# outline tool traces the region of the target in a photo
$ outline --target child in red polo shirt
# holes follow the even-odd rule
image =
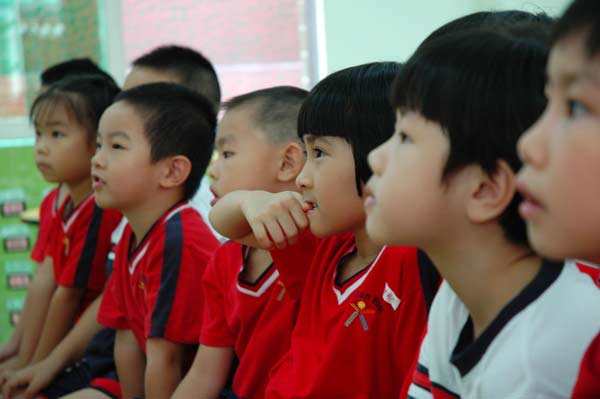
[[[115,211],[104,211],[96,206],[91,186],[90,161],[95,149],[95,138],[98,121],[103,111],[108,107],[119,90],[111,79],[101,76],[90,76],[66,79],[51,86],[34,101],[31,113],[36,129],[36,162],[46,181],[63,183],[70,193],[53,218],[47,252],[52,260],[53,275],[56,286],[48,306],[33,356],[23,365],[40,363],[62,341],[87,305],[100,293],[105,282],[104,263],[110,241],[110,235],[121,215]]]
[[[208,398],[216,397],[224,387],[230,374],[234,356],[239,360],[233,377],[232,390],[237,397],[263,399],[269,370],[287,350],[297,311],[298,301],[288,295],[268,251],[246,247],[236,242],[228,242],[218,249],[207,267],[203,281],[205,308],[199,349],[192,368],[176,392],[175,398],[203,397]],[[236,189],[260,189],[272,192],[295,190],[295,179],[305,161],[296,130],[298,111],[308,92],[294,87],[282,86],[251,92],[232,99],[225,104],[225,113],[217,129],[216,146],[219,156],[208,172],[214,181],[211,187],[216,203],[220,197]]]
[[[50,191],[41,202],[39,210],[39,230],[37,239],[31,253],[31,258],[37,265],[34,277],[29,287],[21,318],[17,324],[9,341],[0,348],[0,362],[13,357],[13,365],[26,364],[32,357],[41,332],[45,317],[55,285],[51,261],[48,256],[50,244],[55,236],[52,232],[53,220],[68,191],[66,185],[59,183],[57,188]],[[46,91],[50,85],[64,79],[85,75],[101,75],[112,81],[112,78],[89,59],[72,59],[53,65],[43,71],[40,76],[41,89],[40,93]],[[36,159],[41,156],[40,152],[34,151]],[[0,371],[7,364],[0,363]],[[19,355],[21,360],[15,358]]]
[[[155,83],[134,88],[122,93],[101,118],[98,135],[98,150],[92,161],[93,186],[99,206],[121,210],[129,222],[115,251],[113,270],[99,311],[99,322],[116,330],[115,356],[123,397],[147,396],[153,398],[170,397],[191,361],[192,350],[197,343],[202,319],[203,297],[199,288],[204,269],[218,242],[188,201],[196,191],[211,155],[216,119],[212,106],[204,97],[180,86],[168,83]]]
[[[388,398],[397,397],[414,360],[426,321],[428,303],[440,280],[428,260],[413,247],[383,247],[372,242],[366,234],[363,205],[364,183],[370,175],[366,162],[367,152],[387,139],[393,131],[394,116],[387,99],[387,90],[400,66],[396,63],[372,63],[346,69],[328,76],[310,92],[300,111],[298,129],[306,147],[307,161],[296,182],[303,195],[292,192],[274,194],[256,191],[238,191],[224,197],[214,206],[210,216],[215,228],[225,236],[250,242],[262,248],[269,248],[288,294],[301,300],[298,317],[292,333],[290,348],[271,371],[265,398]],[[310,225],[310,232],[300,233]]]

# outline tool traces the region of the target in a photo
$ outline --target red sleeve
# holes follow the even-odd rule
[[[284,284],[286,289],[293,298],[299,298],[302,292],[309,268],[313,260],[319,240],[308,230],[301,234],[296,244],[287,247],[281,250],[276,249],[270,251],[274,264],[279,272],[281,280]]]
[[[212,254],[219,244],[215,238],[205,225],[187,228],[184,224],[181,213],[175,215],[165,226],[165,237],[163,245],[155,245],[146,269],[147,289],[146,294],[147,312],[144,324],[144,333],[146,338],[159,337],[175,342],[191,344],[197,344],[201,329],[203,308],[204,304],[201,287],[202,277],[207,264]]]
[[[110,246],[110,239],[112,232],[118,224],[121,218],[121,214],[113,210],[103,210],[92,202],[89,206],[93,207],[89,212],[83,212],[72,227],[72,233],[69,238],[69,252],[62,267],[58,281],[59,285],[71,287],[84,288],[100,293],[105,285],[106,279],[105,265]]]
[[[215,254],[207,266],[202,283],[202,289],[204,300],[204,311],[203,320],[200,338],[200,343],[204,345],[218,347],[233,347],[235,343],[235,337],[228,325],[226,317],[227,312],[233,311],[230,309],[226,309],[226,305],[224,297],[227,294],[229,285],[227,280],[229,276],[228,270],[231,265],[227,263],[229,259],[223,252],[227,248],[222,247]],[[225,246],[234,244],[223,244]]]
[[[111,275],[106,285],[97,318],[98,322],[107,327],[115,329],[130,329],[124,309],[124,304],[121,289],[121,278],[118,264],[115,262],[114,267],[114,271]]]
[[[47,253],[47,248],[52,222],[52,208],[58,192],[58,189],[54,189],[46,195],[42,201],[39,208],[40,215],[39,224],[39,230],[37,239],[31,253],[31,259],[38,263],[42,263]]]
[[[572,396],[573,399],[577,399],[600,398],[600,334],[598,334],[587,349],[580,367],[575,387]]]

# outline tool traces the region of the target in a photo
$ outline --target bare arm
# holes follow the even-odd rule
[[[191,368],[177,389],[172,399],[186,399],[191,397],[212,398],[217,398],[219,394],[225,386],[230,371],[234,356],[234,352],[232,347],[212,347],[200,345]]]
[[[145,390],[147,398],[166,399],[170,398],[180,382],[182,378],[182,368],[184,356],[184,345],[172,342],[162,338],[149,338],[146,343],[147,347],[147,363],[145,373]]]
[[[54,292],[56,288],[56,284],[53,271],[52,258],[48,256],[39,266],[37,270],[31,285],[28,290],[22,316],[19,325],[22,329],[22,336],[20,344],[18,366],[23,367],[31,362],[37,349],[48,311],[49,305]]]
[[[21,340],[23,332],[23,323],[19,322],[15,327],[11,336],[9,340],[4,343],[0,349],[0,368],[3,362],[17,355],[19,350]],[[27,300],[26,298],[25,307],[27,306]],[[26,312],[24,308],[23,313]]]
[[[241,204],[244,199],[250,195],[250,191],[241,190],[232,192],[219,199],[212,208],[209,214],[209,219],[212,226],[221,234],[230,239],[237,239],[242,238],[248,235],[252,232],[251,228],[241,208]]]
[[[145,356],[134,335],[131,330],[117,330],[115,341],[115,356],[117,371],[121,385],[122,393],[122,397],[125,399],[144,396],[144,371],[146,367],[146,361]]]
[[[92,338],[102,327],[96,320],[98,311],[102,298],[100,295],[85,311],[77,323],[66,336],[46,358],[19,371],[12,375],[5,384],[4,390],[4,394],[8,395],[20,387],[26,386],[25,396],[33,397],[41,390],[50,384],[62,370],[82,357],[88,344]]]
[[[84,290],[81,288],[74,288],[62,286],[58,286],[53,295],[50,304],[42,333],[32,361],[37,362],[47,357],[50,352],[56,347],[67,334],[72,327]]]
[[[274,246],[281,248],[294,243],[299,233],[308,227],[308,223],[301,195],[295,192],[270,193],[265,191],[234,191],[221,198],[213,207],[209,216],[211,224],[220,234],[253,247],[259,248],[270,249]]]

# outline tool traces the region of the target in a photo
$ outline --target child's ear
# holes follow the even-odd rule
[[[304,162],[304,155],[302,147],[297,143],[287,143],[281,151],[281,156],[279,160],[279,166],[277,178],[280,182],[294,182],[297,176],[303,168]]]
[[[161,186],[165,188],[170,188],[179,186],[183,186],[191,171],[191,161],[185,156],[181,155],[177,155],[163,160],[164,166],[162,177],[160,181]]]
[[[497,219],[505,210],[508,207],[514,196],[516,191],[516,177],[511,167],[504,160],[498,161],[496,170],[491,175],[482,170],[479,171],[478,181],[474,181],[467,206],[467,215],[471,222],[478,223],[485,223]]]

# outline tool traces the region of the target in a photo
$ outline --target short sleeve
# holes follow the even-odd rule
[[[52,227],[53,220],[52,211],[53,203],[56,198],[57,193],[57,189],[54,189],[44,197],[40,205],[40,219],[38,235],[31,253],[31,259],[40,264],[44,259],[48,251],[49,238]]]

